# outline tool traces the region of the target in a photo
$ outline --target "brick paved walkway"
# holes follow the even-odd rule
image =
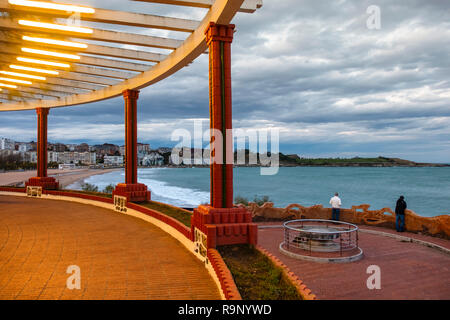
[[[0,196],[0,299],[221,299],[215,284],[202,264],[176,240],[158,228],[144,221],[108,210],[88,205],[59,201],[7,196]],[[66,272],[68,265],[78,265],[81,270],[81,289],[68,290],[66,286],[67,278],[71,275]]]
[[[283,228],[275,229],[259,229],[258,240],[259,244],[277,257],[291,269],[312,291],[320,299],[450,299],[450,256],[436,249],[426,247],[422,245],[408,242],[404,242],[388,237],[359,232],[359,246],[364,250],[364,257],[360,261],[342,264],[321,263],[298,260],[285,256],[279,252],[278,247],[283,240]],[[378,265],[381,269],[381,290],[368,290],[366,284],[367,279],[370,275],[366,273],[367,267],[371,265]],[[430,237],[420,236],[421,240],[431,240],[447,247],[450,241],[442,240],[437,241]],[[402,236],[412,236],[412,234],[401,233]]]

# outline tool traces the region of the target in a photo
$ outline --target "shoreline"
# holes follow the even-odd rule
[[[114,171],[123,170],[122,168],[104,169],[76,169],[72,170],[68,169],[61,170],[57,169],[48,169],[48,177],[53,177],[59,182],[61,189],[71,184],[76,182],[81,181],[91,176],[108,173]],[[0,185],[5,186],[17,186],[22,185],[30,178],[36,176],[36,170],[30,170],[28,171],[15,171],[0,173]]]
[[[278,167],[327,167],[341,167],[350,168],[354,167],[359,168],[439,168],[450,167],[450,164],[426,164],[410,165],[406,165],[396,164],[390,165],[372,164],[374,165],[366,164],[326,164],[322,165],[314,164],[286,164],[280,163]],[[196,164],[192,164],[174,165],[167,164],[159,166],[138,166],[138,168],[210,168],[209,165]],[[250,168],[248,167],[257,168],[267,168],[271,166],[264,166],[254,164],[256,165],[233,165],[233,168],[243,168],[241,167]]]
[[[70,172],[61,174],[52,175],[58,182],[59,180],[60,187],[63,189],[68,186],[72,184],[77,183],[81,184],[84,180],[92,176],[105,174],[111,172],[124,170],[121,168],[114,168],[112,169],[87,169],[81,172],[71,173]]]

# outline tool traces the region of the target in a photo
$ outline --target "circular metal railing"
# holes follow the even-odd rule
[[[313,219],[299,219],[285,222],[283,225],[284,231],[284,241],[283,246],[285,250],[290,251],[306,250],[310,255],[314,252],[339,252],[341,257],[344,251],[349,251],[358,248],[358,227],[353,224],[345,222],[331,220]]]

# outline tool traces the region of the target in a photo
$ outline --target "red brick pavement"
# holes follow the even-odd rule
[[[278,249],[279,244],[283,241],[283,228],[275,229],[259,229],[258,240],[259,244],[277,257],[291,269],[312,291],[320,299],[419,299],[450,299],[450,255],[438,250],[414,243],[402,241],[388,237],[359,232],[359,246],[364,250],[364,256],[362,260],[355,262],[338,264],[312,262],[294,259],[281,254]],[[366,273],[369,265],[378,265],[381,269],[381,289],[368,290],[366,283],[367,279],[370,275]],[[448,247],[449,241],[424,236],[420,236],[420,240],[427,240]],[[413,234],[401,233],[402,236],[413,236]]]
[[[142,220],[97,207],[75,203],[58,201],[7,196],[0,196],[0,299],[220,299],[219,291],[201,262],[191,254],[176,240],[158,228]],[[66,281],[69,276],[66,272],[68,265],[78,265],[81,270],[81,290],[66,288]]]

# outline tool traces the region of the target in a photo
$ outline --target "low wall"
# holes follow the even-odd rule
[[[250,202],[248,206],[240,205],[244,207],[252,213],[253,221],[287,220],[294,219],[331,219],[331,208],[325,208],[321,205],[315,205],[310,207],[306,207],[299,204],[292,204],[284,208],[274,208],[272,202],[267,202],[260,206],[255,203]],[[352,206],[351,209],[341,209],[340,220],[351,223],[375,226],[380,226],[395,229],[395,213],[389,208],[385,208],[378,210],[369,210],[370,204],[363,204],[358,206]],[[418,215],[412,211],[407,209],[405,213],[405,227],[407,231],[440,237],[450,239],[450,215],[442,215],[434,217],[423,217]]]

